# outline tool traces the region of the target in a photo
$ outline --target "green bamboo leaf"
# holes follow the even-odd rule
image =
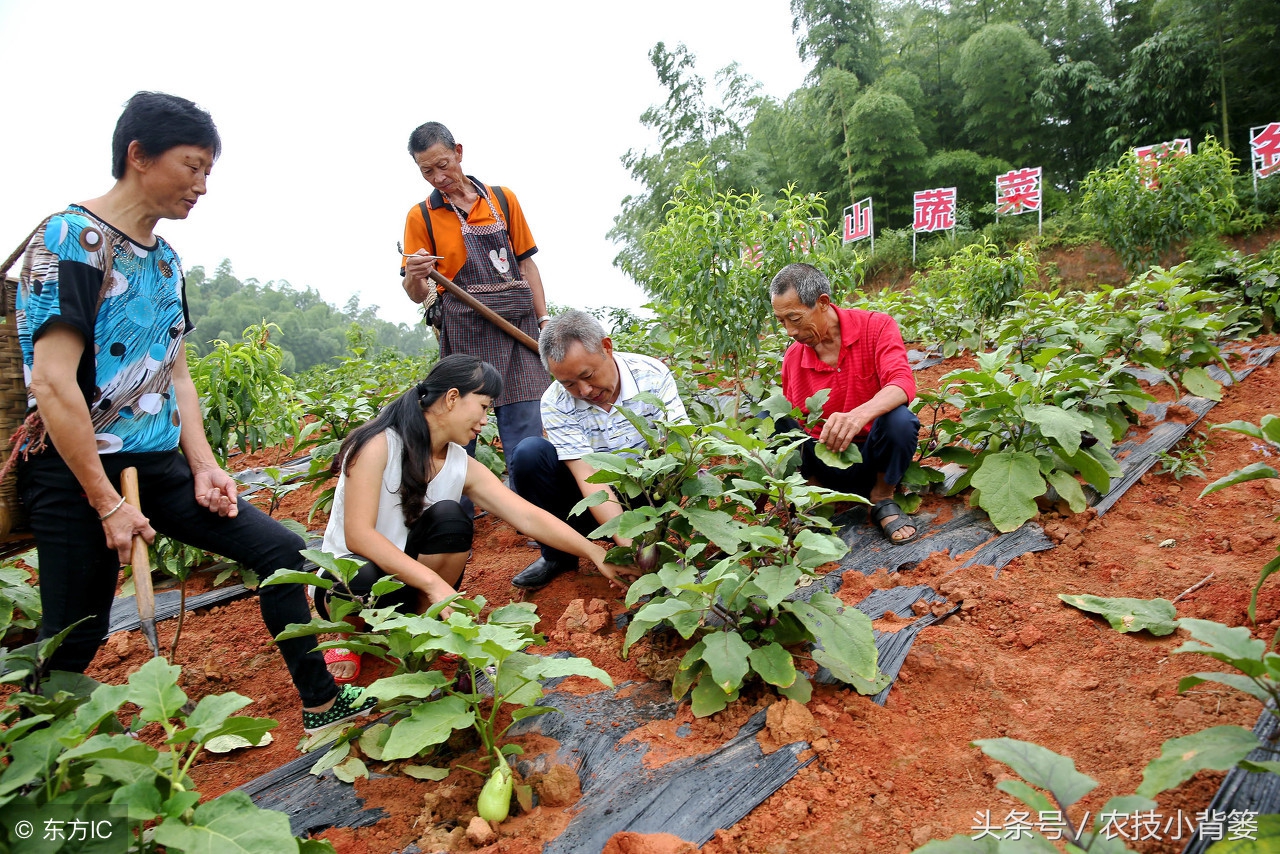
[[[1068,808],[1099,785],[1095,780],[1077,771],[1073,760],[1034,743],[1007,738],[978,740],[972,743],[990,757],[1007,765],[1026,781],[1033,785],[1050,792],[1063,809]]]
[[[1046,491],[1046,482],[1040,473],[1038,461],[1033,455],[1022,452],[1001,452],[985,456],[971,479],[972,486],[980,492],[979,504],[989,515],[994,526],[1001,532],[1013,531],[1039,513],[1034,499]]]
[[[1115,630],[1126,633],[1146,630],[1156,636],[1164,636],[1172,633],[1178,626],[1176,610],[1172,603],[1164,599],[1147,600],[1121,597],[1111,598],[1088,595],[1057,594],[1067,604],[1085,611],[1102,615]]]
[[[1201,770],[1229,770],[1259,746],[1259,740],[1251,731],[1238,726],[1217,726],[1185,737],[1169,739],[1161,746],[1161,756],[1148,764],[1143,774],[1143,781],[1136,793],[1148,797],[1153,797],[1184,782]]]

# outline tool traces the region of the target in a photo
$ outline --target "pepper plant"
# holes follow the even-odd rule
[[[1221,384],[1209,376],[1204,366],[1215,363],[1228,368],[1220,353],[1220,343],[1242,333],[1247,325],[1216,309],[1225,301],[1221,294],[1189,284],[1190,265],[1185,264],[1171,269],[1154,268],[1123,288],[1107,288],[1111,310],[1109,319],[1102,330],[1110,348],[1136,364],[1155,370],[1177,390],[1183,388],[1193,394],[1216,401],[1221,399]]]
[[[547,641],[533,630],[539,620],[534,603],[512,603],[495,609],[482,621],[485,599],[456,596],[432,606],[425,614],[404,614],[393,608],[376,606],[378,598],[404,585],[388,576],[375,583],[367,599],[333,597],[330,601],[330,619],[291,625],[277,640],[341,632],[342,639],[320,643],[318,649],[342,647],[394,662],[395,673],[374,682],[364,691],[378,698],[391,719],[362,730],[358,725],[344,724],[332,745],[312,769],[315,774],[332,767],[336,776],[349,782],[369,773],[361,756],[380,762],[430,756],[457,730],[474,730],[489,766],[483,773],[510,779],[505,756],[521,752],[518,745],[500,743],[514,722],[556,709],[535,704],[543,695],[542,680],[573,675],[593,678],[612,688],[611,678],[587,659],[540,656],[526,651]],[[348,585],[362,564],[310,549],[302,553],[328,572],[324,574],[279,570],[263,584],[303,583],[330,590],[337,579]],[[449,770],[411,763],[402,769],[411,776],[442,780]],[[453,656],[459,664],[454,677],[447,676],[438,668],[441,655]],[[309,739],[308,750],[332,742],[335,733],[327,730]],[[504,709],[510,712],[511,723],[500,729],[497,720]],[[492,698],[478,690],[485,679],[493,686]],[[355,632],[347,616],[357,616],[365,628]]]
[[[583,458],[598,470],[589,480],[609,486],[626,509],[592,533],[599,538],[617,534],[633,540],[632,546],[611,552],[610,560],[635,561],[640,568],[657,570],[632,583],[625,601],[635,608],[624,642],[623,655],[647,632],[665,625],[693,644],[682,659],[671,689],[678,700],[689,694],[695,716],[711,715],[733,702],[748,679],[756,677],[791,698],[807,702],[812,686],[794,659],[808,657],[863,693],[876,694],[888,681],[880,672],[869,619],[823,591],[805,601],[794,594],[813,582],[818,567],[844,557],[849,548],[834,532],[830,517],[837,502],[864,502],[863,498],[809,485],[798,471],[803,433],[777,431],[774,416],[704,425],[648,423],[623,408],[622,412],[647,440],[647,451],[622,454],[590,454]],[[767,411],[799,416],[777,391],[765,403]],[[578,503],[577,511],[609,500],[603,489]],[[807,401],[808,411],[821,412],[825,392]],[[818,641],[811,653],[795,650]]]
[[[192,377],[200,399],[206,435],[220,465],[224,465],[231,450],[254,451],[277,444],[297,433],[298,411],[294,401],[292,380],[282,373],[284,354],[280,347],[270,342],[270,333],[280,331],[277,325],[265,321],[246,328],[242,341],[232,344],[220,339],[215,340],[213,352],[199,358],[193,345],[188,345],[187,356]]]
[[[302,423],[296,438],[294,453],[310,452],[312,461],[302,483],[316,485],[331,479],[329,467],[343,440],[352,430],[375,417],[384,405],[426,375],[431,363],[420,359],[402,357],[391,353],[375,353],[374,335],[354,322],[347,332],[348,356],[337,365],[320,365],[297,377],[296,390]],[[311,513],[330,510],[336,486],[331,485],[320,493],[312,507]]]

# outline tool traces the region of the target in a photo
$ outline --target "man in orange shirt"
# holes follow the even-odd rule
[[[429,197],[408,211],[405,227],[404,289],[413,302],[421,304],[434,293],[441,302],[440,357],[456,353],[470,354],[492,364],[504,378],[503,392],[494,402],[503,449],[510,454],[523,438],[542,435],[539,401],[550,380],[537,355],[513,339],[473,309],[437,289],[428,276],[434,268],[535,340],[540,326],[548,320],[541,278],[533,257],[538,250],[517,198],[509,188],[487,185],[462,171],[463,148],[444,125],[433,121],[417,127],[410,136],[409,151],[424,178],[435,189]]]

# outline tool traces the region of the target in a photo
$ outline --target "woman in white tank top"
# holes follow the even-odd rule
[[[390,574],[406,586],[377,600],[379,607],[397,604],[402,610],[419,612],[457,593],[470,550],[473,522],[457,504],[462,495],[535,539],[591,561],[616,587],[627,588],[622,576],[638,577],[639,570],[604,563],[605,549],[581,536],[570,526],[511,492],[487,467],[467,455],[463,446],[479,435],[486,423],[493,399],[501,392],[502,378],[492,366],[472,356],[454,354],[440,361],[424,379],[347,437],[332,465],[339,478],[322,549],[339,557],[353,557],[369,561],[345,593],[365,599],[376,580]],[[327,612],[323,597],[317,597],[317,605]]]

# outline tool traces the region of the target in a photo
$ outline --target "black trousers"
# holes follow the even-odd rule
[[[475,519],[456,502],[447,500],[434,503],[428,507],[410,529],[404,552],[415,560],[424,555],[449,554],[467,551],[472,547]],[[327,598],[332,595],[367,598],[375,583],[389,574],[366,558],[354,555],[354,559],[366,561],[348,587],[337,581],[327,596],[316,595],[316,608],[323,616],[328,617]],[[406,614],[417,613],[419,590],[407,585],[378,598],[377,607],[396,607]],[[462,575],[454,587],[461,590]]]
[[[108,547],[102,525],[75,476],[57,454],[49,452],[24,462],[18,469],[18,491],[28,511],[37,545],[43,618],[38,638],[48,639],[82,618],[90,618],[73,629],[51,659],[52,668],[83,673],[105,639],[120,566],[116,551]],[[246,565],[264,579],[279,568],[302,569],[304,541],[241,497],[236,518],[221,517],[200,506],[195,499],[193,475],[184,456],[178,451],[103,455],[101,460],[108,477],[118,485],[121,470],[132,465],[138,470],[141,509],[157,532]],[[337,695],[337,688],[311,638],[299,638],[277,642],[304,706],[320,706]],[[262,618],[273,637],[292,623],[305,623],[312,619],[303,585],[289,584],[260,588],[258,595]]]
[[[600,526],[589,510],[576,514],[569,512],[582,498],[582,493],[568,466],[559,460],[554,446],[547,438],[531,437],[521,442],[507,458],[511,489],[526,500],[568,524],[585,537]],[[578,557],[541,543],[541,555],[549,561],[556,563],[578,562]]]
[[[900,483],[918,448],[919,418],[904,404],[875,419],[869,434],[859,446],[863,461],[846,469],[832,468],[817,458],[815,450],[817,443],[812,437],[802,446],[801,474],[816,481],[826,488],[868,497],[875,484],[877,475],[883,473],[887,483],[894,485]],[[778,429],[798,429],[799,425],[791,419],[780,419]]]

